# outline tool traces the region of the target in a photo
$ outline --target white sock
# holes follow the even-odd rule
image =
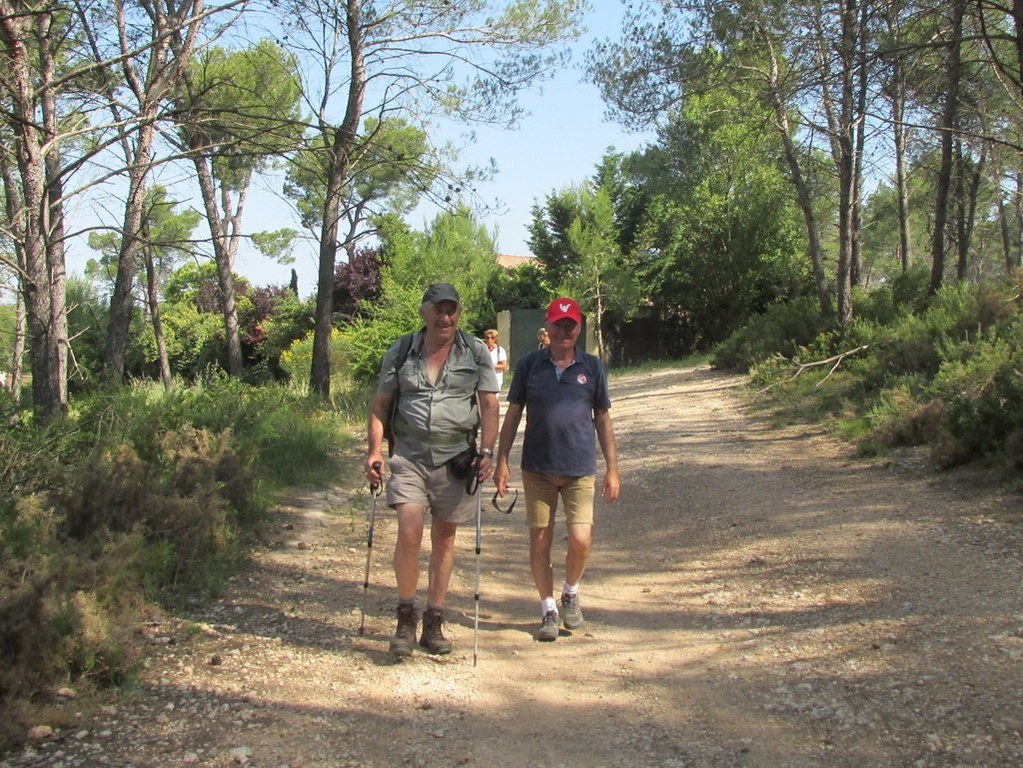
[[[578,595],[579,589],[579,584],[570,584],[566,581],[563,585],[562,595],[573,596]]]
[[[541,616],[546,616],[547,613],[551,611],[558,613],[557,603],[553,597],[543,598],[541,602]]]

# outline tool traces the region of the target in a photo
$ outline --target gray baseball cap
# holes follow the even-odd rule
[[[437,304],[442,301],[452,301],[460,306],[461,304],[459,295],[454,286],[448,283],[437,283],[429,286],[423,296],[422,303],[428,303]]]

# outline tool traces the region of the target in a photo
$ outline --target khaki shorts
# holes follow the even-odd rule
[[[444,521],[452,523],[464,523],[474,518],[476,509],[476,495],[466,494],[466,481],[453,478],[446,465],[435,469],[396,454],[390,461],[390,477],[386,487],[386,501],[389,506],[394,507],[399,504],[411,503],[428,507],[432,515]]]
[[[593,524],[594,516],[594,502],[596,479],[595,475],[579,477],[523,471],[521,472],[526,504],[526,512],[528,525],[533,528],[544,528],[553,525],[559,494],[563,502],[567,524]]]

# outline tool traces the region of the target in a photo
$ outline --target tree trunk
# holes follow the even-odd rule
[[[999,192],[996,197],[997,214],[1002,250],[1003,262],[1005,265],[1007,275],[1013,270],[1011,242],[1008,218],[1008,214],[1005,203],[1004,196]]]
[[[853,217],[854,229],[853,236],[852,281],[854,285],[865,285],[862,274],[862,228],[861,223],[863,176],[863,159],[866,143],[865,130],[866,132],[867,95],[870,84],[871,67],[867,49],[868,23],[871,3],[863,2],[857,27],[857,91],[855,110],[856,120],[855,160],[854,167],[855,178],[854,187]]]
[[[1015,216],[1015,228],[1016,238],[1013,249],[1015,254],[1014,259],[1013,266],[1019,266],[1023,265],[1023,172],[1017,172],[1015,176],[1016,190],[1014,200],[1013,208]]]
[[[22,194],[8,153],[0,151],[0,171],[3,179],[5,208],[11,232],[17,273],[16,303],[14,336],[12,348],[10,374],[6,382],[7,388],[15,403],[20,402],[24,354],[25,350],[26,312],[23,289],[25,278],[24,233],[25,210],[22,201]]]
[[[832,104],[830,111],[836,118],[832,128],[839,184],[838,228],[839,234],[839,255],[837,269],[838,320],[843,325],[847,325],[853,317],[852,293],[855,252],[854,242],[857,236],[856,216],[858,204],[858,188],[855,156],[856,97],[854,77],[857,47],[863,43],[853,3],[843,5],[841,29],[840,54],[842,65],[839,100],[837,112]]]
[[[24,205],[21,225],[24,271],[21,285],[30,340],[34,416],[43,424],[62,416],[67,410],[67,392],[65,379],[67,346],[66,327],[53,317],[64,305],[63,294],[51,297],[51,287],[63,292],[64,264],[56,264],[56,284],[51,284],[50,256],[63,254],[49,248],[51,199],[47,191],[47,163],[43,148],[47,141],[45,133],[46,117],[41,131],[38,112],[44,107],[37,97],[48,89],[51,81],[43,81],[41,88],[33,80],[33,71],[43,78],[45,72],[54,72],[48,36],[51,15],[43,12],[31,17],[18,12],[7,2],[0,0],[0,39],[3,43],[10,99],[7,105],[20,178],[19,201]],[[39,62],[29,64],[27,40],[33,42]]]
[[[952,25],[948,45],[944,104],[939,129],[941,133],[939,170],[937,174],[931,250],[932,265],[929,292],[933,295],[939,290],[944,280],[946,237],[949,209],[949,201],[953,170],[953,140],[958,118],[959,91],[962,67],[961,61],[962,25],[965,9],[965,0],[956,0],[953,6]]]
[[[960,281],[967,278],[969,266],[969,257],[973,234],[980,186],[986,166],[987,148],[983,146],[980,157],[967,178],[967,165],[963,157],[961,141],[956,141],[960,179],[956,184],[959,198],[956,204],[958,219],[956,231],[958,259],[957,268],[957,276]]]
[[[802,212],[807,235],[807,252],[811,263],[815,286],[822,315],[829,318],[832,313],[831,299],[826,277],[823,267],[821,242],[810,190],[802,170],[797,149],[793,140],[793,133],[788,116],[788,108],[779,90],[780,75],[778,62],[773,47],[771,47],[771,83],[770,92],[771,104],[775,117],[775,123],[782,141],[786,160],[799,205]]]
[[[1017,72],[1023,80],[1023,0],[1012,0],[1012,13],[1014,32],[1013,38],[1015,42],[1017,63]],[[1023,96],[1023,81],[1021,83],[1021,92],[1018,96]]]
[[[8,383],[10,394],[15,403],[20,403],[20,398],[23,380],[23,371],[26,336],[26,314],[25,303],[22,291],[17,292],[14,343],[12,353],[12,361],[11,373]]]
[[[104,373],[108,381],[115,382],[124,378],[126,354],[130,336],[130,328],[135,306],[134,290],[137,273],[137,260],[146,191],[146,181],[150,168],[150,156],[155,127],[151,121],[145,121],[140,125],[128,173],[129,180],[121,236],[121,242],[114,288],[111,296],[109,321],[104,356]]]
[[[906,159],[906,126],[904,120],[906,86],[901,61],[897,61],[893,66],[893,91],[892,96],[893,124],[893,137],[895,153],[897,209],[898,213],[900,265],[903,272],[907,271],[912,263],[908,177]]]
[[[128,164],[128,185],[115,284],[111,297],[110,318],[104,356],[104,372],[108,380],[119,381],[124,377],[125,360],[134,308],[134,288],[138,270],[138,258],[148,175],[152,166],[152,153],[160,104],[168,92],[177,82],[190,60],[203,15],[204,0],[180,0],[150,13],[151,26],[146,31],[150,38],[149,57],[144,78],[137,72],[134,63],[137,52],[131,47],[130,23],[123,5],[117,5],[116,21],[122,43],[122,79],[137,100],[134,147],[128,130],[119,127],[120,139]],[[121,111],[111,93],[111,106],[116,124],[121,125]]]
[[[202,154],[203,148],[193,146],[194,154],[193,163],[196,170],[207,219],[210,227],[217,269],[218,285],[223,303],[223,312],[227,345],[228,371],[231,376],[240,376],[243,371],[243,360],[241,351],[239,326],[237,316],[236,297],[233,279],[233,267],[230,248],[218,209],[216,197],[216,187],[208,158]]]
[[[161,378],[165,391],[169,392],[173,386],[173,382],[162,324],[159,306],[158,289],[158,281],[148,223],[143,223],[143,235],[145,239],[143,250],[146,271],[147,293],[149,307],[157,348]]]
[[[318,276],[310,382],[310,390],[325,400],[330,396],[331,340],[334,278],[336,266],[337,237],[342,195],[350,167],[350,156],[355,144],[362,115],[367,76],[362,32],[362,0],[348,0],[344,3],[346,28],[351,59],[346,112],[339,128],[331,129],[324,114],[320,115],[320,126],[331,154],[321,229]]]

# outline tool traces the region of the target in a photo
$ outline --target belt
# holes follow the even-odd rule
[[[453,435],[438,435],[425,431],[414,429],[406,423],[399,426],[396,423],[395,435],[407,438],[431,447],[444,447],[462,444],[468,444],[470,441],[470,432]]]

